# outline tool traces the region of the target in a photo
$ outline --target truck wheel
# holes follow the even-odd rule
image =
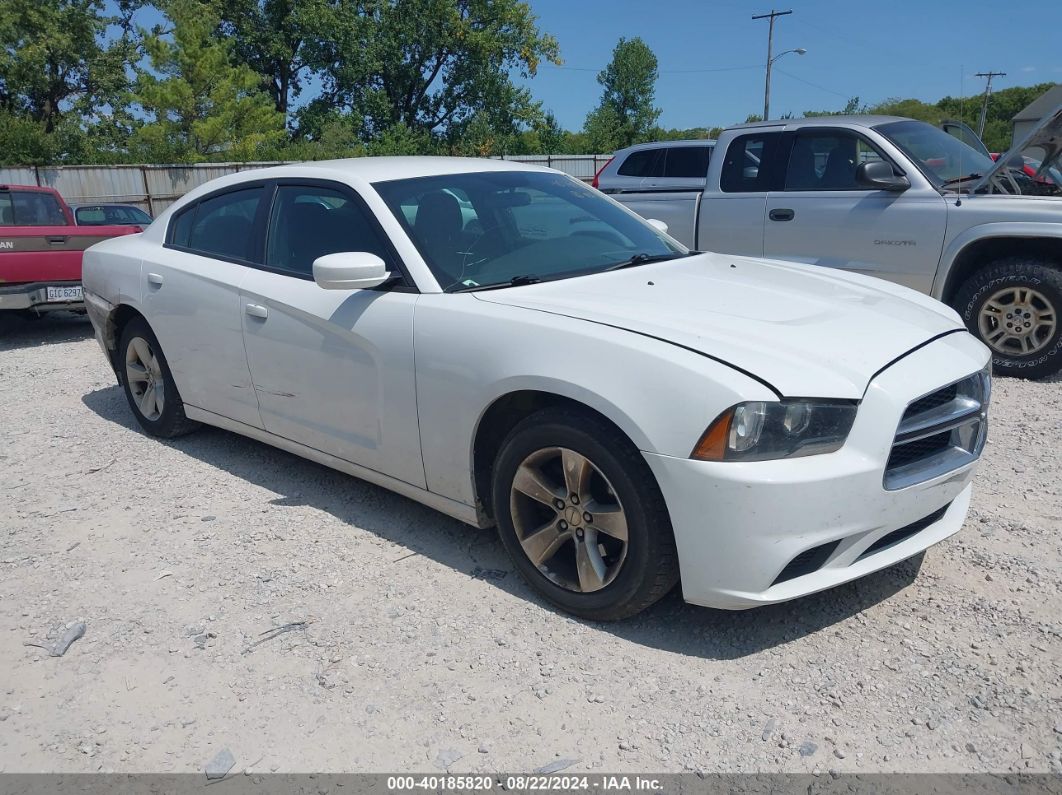
[[[198,428],[199,424],[186,417],[181,399],[158,341],[147,322],[142,318],[134,318],[127,323],[121,334],[118,359],[125,395],[136,419],[143,429],[153,436],[171,438],[185,434]]]
[[[1062,272],[1054,262],[1034,257],[1015,256],[999,260],[977,272],[962,284],[956,296],[956,306],[968,329],[991,349],[995,374],[1035,379],[1050,376],[1062,370]]]
[[[542,410],[520,422],[505,439],[495,462],[493,476],[493,509],[502,542],[521,576],[546,599],[570,613],[592,620],[616,620],[634,615],[666,595],[678,580],[677,555],[671,524],[663,497],[647,464],[632,443],[605,422],[591,413],[564,408]]]

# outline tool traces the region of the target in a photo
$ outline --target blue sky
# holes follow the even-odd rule
[[[786,55],[775,64],[772,79],[771,115],[843,107],[848,97],[859,96],[864,103],[900,96],[935,101],[944,95],[979,95],[985,83],[975,72],[1004,71],[1008,76],[994,79],[993,88],[1062,81],[1062,0],[1019,0],[1006,3],[975,0],[892,0],[881,2],[846,0],[796,0],[773,8],[794,12],[776,21],[774,53],[803,46],[808,52],[805,56]],[[657,85],[657,104],[663,111],[659,122],[665,127],[725,126],[762,111],[767,22],[750,20],[752,15],[772,10],[769,5],[729,0],[529,0],[541,27],[559,40],[564,67],[543,67],[527,85],[567,129],[578,129],[601,94],[595,75],[608,61],[619,37],[641,36],[658,56],[661,73]]]

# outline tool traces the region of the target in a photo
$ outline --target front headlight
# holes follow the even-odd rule
[[[858,405],[850,401],[801,400],[774,402],[755,401],[738,404],[723,412],[707,429],[691,453],[691,458],[708,461],[758,461],[805,456],[834,452],[842,447],[854,422]]]

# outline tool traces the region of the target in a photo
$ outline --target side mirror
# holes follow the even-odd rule
[[[324,289],[347,290],[373,288],[387,281],[391,276],[384,261],[376,255],[365,252],[338,252],[318,257],[313,263],[312,268],[314,279],[317,285]]]
[[[647,223],[659,231],[666,234],[668,231],[668,224],[660,220],[656,219],[646,219]]]
[[[859,164],[855,171],[855,182],[859,187],[880,190],[899,192],[907,190],[911,185],[907,177],[895,174],[890,163],[878,160]]]

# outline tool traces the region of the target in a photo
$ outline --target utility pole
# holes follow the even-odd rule
[[[764,95],[764,112],[763,117],[765,121],[769,119],[770,93],[772,58],[773,30],[776,17],[793,14],[791,10],[779,11],[772,10],[769,14],[753,15],[752,20],[769,19],[769,29],[766,68],[765,90]]]
[[[1006,73],[990,71],[986,73],[977,73],[976,76],[980,77],[987,78],[979,121],[978,136],[983,137],[987,114],[989,100],[991,93],[992,79],[997,76],[1006,76]]]

